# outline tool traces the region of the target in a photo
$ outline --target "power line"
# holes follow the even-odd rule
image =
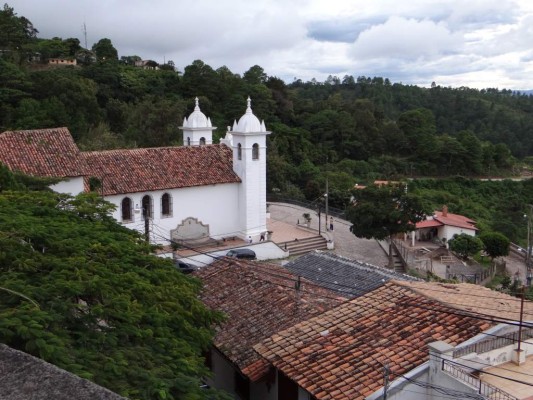
[[[511,320],[503,318],[500,318],[489,315],[478,313],[467,312],[462,310],[457,310],[460,312],[449,312],[452,314],[462,316],[467,316],[471,317],[475,315],[477,319],[483,320],[495,323],[502,323],[510,325],[518,326],[518,324]],[[216,260],[220,260],[222,258],[219,256],[214,256],[206,252],[202,252],[198,250],[191,247],[183,246],[200,254],[202,254],[212,258]],[[167,240],[171,243],[175,243],[178,244],[171,239],[158,235],[163,239]],[[346,285],[338,284],[335,285],[348,288],[353,291],[354,288]],[[361,295],[365,295],[372,296],[369,292],[359,291]],[[533,324],[526,323],[525,326],[528,327],[533,327]],[[494,311],[498,311],[500,310],[486,308]],[[444,304],[446,303],[436,300],[439,303]],[[316,281],[325,283],[325,281],[316,280]],[[418,307],[423,308],[419,304]],[[329,284],[332,284],[330,282],[326,282]],[[484,308],[479,306],[478,306],[478,308]],[[323,286],[317,284],[317,286]],[[208,263],[200,262],[206,264]],[[455,303],[457,305],[461,304]],[[427,296],[421,295],[425,297]]]
[[[246,273],[245,275],[253,279],[262,280],[271,283],[273,282],[260,278],[253,274]],[[274,277],[285,279],[289,281],[294,281],[289,277],[276,274],[275,273]],[[511,378],[510,380],[514,382],[523,384],[533,386],[533,384],[529,384],[529,383]],[[317,293],[311,293],[307,291],[303,290],[306,293],[324,298],[328,298],[328,296],[322,296]],[[229,271],[239,276],[242,274],[242,271],[233,270],[229,269]],[[360,344],[353,345],[353,344],[344,349],[345,352],[350,348],[355,348]],[[491,373],[489,374],[503,379],[507,379],[507,377]],[[403,344],[409,347],[411,347],[417,351],[421,352],[421,348]],[[290,286],[283,285],[278,282],[277,285],[285,287],[292,290],[293,288]],[[381,311],[385,311],[385,309],[381,309],[368,304],[366,305]],[[436,312],[445,313],[449,312],[449,310],[444,310],[440,309]],[[416,319],[419,323],[420,321],[427,322],[431,322],[426,319],[422,320]],[[465,317],[477,319],[473,316],[465,315]],[[466,367],[465,365],[455,362],[454,363],[461,366]],[[233,261],[228,261],[229,264],[236,263]],[[456,324],[452,325],[459,328]],[[528,374],[524,374],[524,375],[532,376]],[[339,300],[335,298],[331,299]],[[378,363],[380,361],[376,360]]]

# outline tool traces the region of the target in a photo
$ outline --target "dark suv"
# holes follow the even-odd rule
[[[176,266],[178,270],[185,274],[189,274],[197,270],[197,268],[196,267],[192,265],[179,260],[175,261],[175,266]]]
[[[231,257],[241,259],[246,259],[255,260],[256,258],[256,253],[253,251],[249,249],[243,248],[245,249],[234,249],[229,251],[226,255],[227,257]]]

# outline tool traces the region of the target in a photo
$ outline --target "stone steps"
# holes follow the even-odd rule
[[[327,240],[321,236],[313,236],[315,237],[306,238],[290,241],[279,243],[278,244],[279,247],[289,252],[289,256],[301,255],[316,250],[327,250]]]

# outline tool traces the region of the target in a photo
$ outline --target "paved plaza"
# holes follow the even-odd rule
[[[318,235],[319,230],[318,223],[318,216],[316,212],[299,206],[285,203],[269,203],[269,210],[271,217],[268,223],[268,229],[273,232],[272,239],[276,243]],[[348,230],[352,223],[337,218],[333,218],[333,231],[325,231],[326,225],[325,213],[322,213],[321,222],[321,232],[326,234],[329,240],[333,240],[335,248],[334,252],[339,255],[349,258],[375,265],[382,266],[387,266],[387,258],[383,250],[375,240],[359,239]],[[311,217],[310,229],[305,228],[303,213],[310,213]]]
[[[268,230],[273,232],[272,239],[275,243],[279,243],[318,235],[318,216],[316,211],[285,203],[269,203],[269,209],[271,217],[268,221]],[[341,256],[379,266],[387,266],[388,262],[386,254],[383,249],[377,241],[358,238],[349,231],[350,222],[336,218],[333,219],[333,231],[325,231],[326,227],[325,213],[321,217],[321,233],[325,232],[327,237],[334,242],[335,247],[334,252]],[[507,273],[513,278],[518,278],[525,284],[526,272],[524,260],[512,254],[505,258]],[[434,259],[433,268],[435,274],[444,277],[446,266]],[[309,229],[305,227],[303,213],[309,213],[312,218]],[[387,248],[387,243],[381,244]]]

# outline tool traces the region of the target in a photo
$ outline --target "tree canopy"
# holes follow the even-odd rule
[[[331,207],[344,208],[349,202],[348,186],[372,183],[375,179],[401,180],[406,178],[508,176],[519,171],[518,159],[533,155],[533,97],[504,89],[478,89],[442,87],[437,85],[426,88],[390,82],[387,78],[362,76],[329,77],[323,82],[312,79],[306,83],[298,78],[288,84],[256,64],[238,74],[225,66],[215,69],[200,59],[178,69],[168,63],[156,69],[135,68],[135,62],[143,59],[142,54],[117,57],[118,51],[108,37],[97,40],[92,50],[81,48],[78,38],[36,38],[37,33],[27,18],[17,16],[13,9],[6,5],[2,16],[4,24],[16,27],[26,23],[24,44],[20,50],[9,48],[0,54],[0,131],[68,126],[78,144],[86,150],[118,147],[163,146],[181,144],[180,122],[194,110],[194,97],[199,97],[202,110],[218,128],[213,133],[215,143],[244,111],[247,97],[251,95],[253,111],[274,134],[268,136],[267,190],[286,197],[313,200],[316,193],[325,191],[325,176],[330,177]],[[507,214],[500,225],[489,227],[515,240],[518,233]],[[74,57],[79,61],[77,67],[60,67],[46,64],[51,56]],[[343,176],[334,181],[330,176]]]
[[[474,255],[483,249],[483,242],[477,237],[463,233],[461,234],[456,234],[449,242],[449,246],[450,250],[456,253],[466,260],[470,256]]]
[[[389,238],[389,266],[393,267],[393,261],[391,247],[392,237],[397,234],[415,230],[415,223],[424,219],[429,210],[419,197],[405,193],[405,185],[399,185],[377,186],[373,185],[364,189],[353,191],[353,204],[347,208],[347,218],[352,224],[350,230],[357,237],[382,240]]]
[[[497,257],[507,256],[509,253],[510,240],[506,236],[498,232],[487,232],[480,235],[479,238],[483,243],[483,246],[486,253],[493,259]]]
[[[0,340],[10,346],[32,354],[132,399],[218,398],[218,394],[200,388],[202,376],[207,373],[201,353],[211,344],[213,324],[220,320],[220,315],[207,310],[198,299],[200,282],[180,273],[170,261],[152,255],[150,247],[136,233],[117,224],[108,214],[113,205],[90,193],[75,197],[44,191],[21,190],[24,186],[4,169],[0,169],[0,292]]]

